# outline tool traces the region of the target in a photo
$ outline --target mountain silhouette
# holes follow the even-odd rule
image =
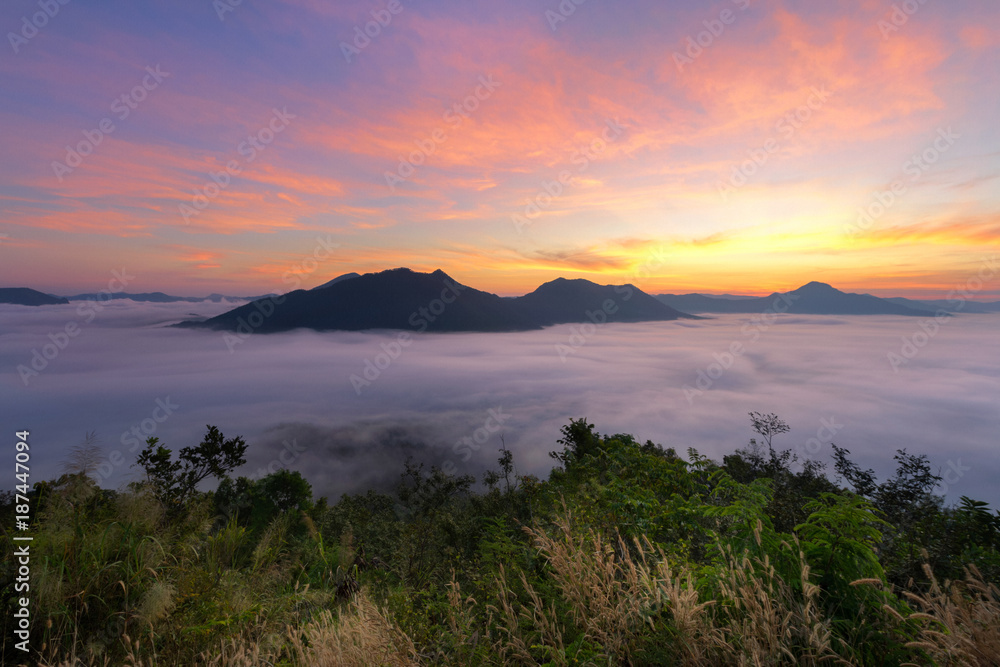
[[[0,288],[0,303],[34,306],[48,305],[69,304],[67,299],[46,294],[30,288]]]
[[[919,309],[867,294],[845,293],[825,283],[813,281],[789,292],[781,293],[776,292],[766,297],[729,299],[697,294],[676,295],[668,294],[656,295],[657,299],[673,308],[695,313],[762,313],[769,309],[776,311],[804,314],[841,315],[879,315],[934,316],[934,309]]]
[[[325,283],[318,286],[312,288],[312,291],[324,289],[340,282],[354,278],[360,277],[360,273],[352,272],[337,277]]]
[[[539,325],[522,314],[509,300],[459,284],[442,271],[419,273],[406,268],[398,268],[340,281],[321,289],[297,290],[279,297],[262,299],[200,322],[186,322],[178,326],[201,327],[236,331],[275,332],[303,328],[319,330],[348,330],[395,329],[421,331],[473,331],[492,332],[537,329]]]
[[[692,317],[669,306],[631,285],[614,286],[597,284],[587,280],[559,278],[542,285],[532,292],[512,300],[515,306],[534,321],[543,326],[584,321],[611,321],[624,322],[661,321]]]
[[[71,301],[95,300],[100,301],[127,299],[139,302],[165,303],[186,302],[190,303],[232,301],[253,300],[264,298],[264,296],[229,296],[218,294],[212,294],[206,297],[185,297],[170,295],[160,292],[142,293],[106,292],[76,294],[66,297]]]
[[[177,326],[202,327],[233,331],[274,332],[303,328],[319,330],[350,330],[391,329],[448,332],[492,332],[532,330],[559,323],[581,322],[669,320],[691,316],[678,312],[632,286],[601,286],[589,281],[557,279],[522,297],[505,298],[462,285],[440,270],[425,274],[401,268],[341,279],[311,290],[297,290],[277,298],[265,298],[202,321],[184,322]]]
[[[940,310],[950,313],[963,313],[980,314],[1000,312],[1000,301],[988,302],[975,301],[956,298],[952,300],[943,299],[939,300],[915,300],[898,297],[888,297],[887,301],[915,309],[923,309],[935,311]]]

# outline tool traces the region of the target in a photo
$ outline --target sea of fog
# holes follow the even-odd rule
[[[0,306],[0,426],[13,443],[14,431],[31,430],[33,481],[55,477],[63,470],[70,450],[95,431],[103,458],[98,474],[104,487],[117,488],[138,477],[134,464],[140,441],[153,434],[174,450],[199,443],[207,424],[217,425],[227,437],[242,435],[249,444],[244,475],[256,476],[281,467],[302,471],[320,496],[394,485],[406,456],[476,476],[494,463],[502,440],[514,452],[518,472],[545,475],[562,428],[571,418],[586,417],[602,433],[627,433],[684,451],[691,447],[714,459],[746,444],[752,435],[748,411],[775,412],[792,426],[774,445],[829,462],[830,442],[849,449],[856,461],[884,476],[895,470],[892,458],[898,448],[927,455],[946,480],[939,489],[953,502],[966,495],[1000,505],[1000,315],[962,315],[936,325],[919,318],[884,316],[780,316],[771,323],[742,315],[724,315],[702,320],[636,324],[562,325],[539,331],[505,334],[419,334],[401,342],[397,332],[256,334],[237,340],[218,332],[170,328],[165,325],[196,315],[211,316],[232,308],[232,304],[151,304],[119,300],[92,311],[77,304],[44,307]],[[13,487],[12,472],[0,487]]]

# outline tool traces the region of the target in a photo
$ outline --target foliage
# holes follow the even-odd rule
[[[585,418],[564,425],[548,479],[519,474],[511,450],[501,447],[497,468],[476,479],[407,460],[396,489],[314,500],[309,482],[297,471],[280,470],[259,479],[229,476],[245,461],[246,444],[210,426],[202,444],[173,453],[152,437],[138,459],[147,480],[121,492],[99,489],[92,479],[93,438],[57,480],[37,483],[29,495],[33,517],[31,595],[33,660],[40,664],[247,665],[377,664],[410,665],[804,665],[991,664],[998,651],[1000,594],[992,583],[1000,572],[1000,513],[969,497],[950,508],[933,492],[939,479],[927,458],[897,451],[895,474],[883,482],[835,445],[832,481],[820,461],[801,461],[779,443],[790,427],[775,414],[749,413],[755,438],[717,463],[690,448],[686,454],[626,434],[600,435]],[[6,561],[0,568],[5,637],[12,637],[15,565]],[[2,495],[0,516],[11,517],[15,498]],[[25,660],[6,642],[3,661]],[[211,478],[219,481],[215,492],[200,488]]]
[[[214,500],[221,521],[226,521],[234,517],[238,524],[256,532],[262,531],[280,515],[297,510],[306,512],[312,508],[312,492],[311,485],[299,472],[281,469],[258,480],[252,480],[245,477],[238,477],[235,481],[228,477],[223,478],[215,493]]]
[[[147,438],[146,447],[138,455],[137,464],[146,472],[146,483],[158,499],[171,511],[182,509],[202,481],[210,477],[222,479],[231,471],[246,463],[245,454],[247,446],[241,436],[226,440],[217,427],[209,425],[203,441],[195,447],[183,447],[174,461],[172,451],[159,443],[159,439],[155,437]]]

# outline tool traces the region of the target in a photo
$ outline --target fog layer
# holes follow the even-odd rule
[[[1000,348],[997,315],[964,315],[940,322],[903,317],[780,316],[771,322],[733,314],[699,321],[558,326],[539,331],[508,334],[290,333],[232,339],[221,333],[168,328],[164,325],[195,315],[212,316],[233,307],[229,304],[153,304],[122,301],[87,310],[87,304],[40,307],[0,306],[0,423],[11,438],[14,430],[31,430],[33,482],[59,475],[70,449],[95,430],[104,456],[98,474],[103,486],[116,488],[139,476],[133,464],[142,442],[152,434],[173,449],[198,443],[209,423],[248,440],[247,465],[239,474],[258,476],[282,466],[301,471],[321,496],[392,486],[407,456],[477,476],[494,462],[502,437],[521,473],[546,474],[563,424],[584,416],[602,433],[627,433],[684,451],[690,446],[715,459],[746,443],[751,436],[747,411],[776,412],[793,427],[774,444],[829,462],[830,441],[849,449],[859,463],[884,475],[892,472],[895,449],[927,454],[946,480],[939,489],[952,501],[965,494],[1000,506]]]

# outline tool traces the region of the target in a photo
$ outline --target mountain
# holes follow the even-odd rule
[[[331,286],[339,283],[345,280],[360,277],[360,273],[352,272],[337,277],[321,285],[312,288],[312,291],[324,289]]]
[[[705,297],[720,299],[739,300],[743,300],[759,298],[754,296],[744,295],[735,295],[726,293],[728,294],[704,294],[700,296],[707,296]]]
[[[866,315],[885,315],[933,316],[933,310],[914,309],[889,302],[884,299],[866,294],[845,293],[825,283],[814,281],[785,294],[795,297],[789,311],[801,314]]]
[[[766,297],[739,299],[727,299],[697,294],[676,295],[666,294],[657,295],[657,299],[671,307],[688,312],[701,313],[762,313],[769,309],[779,312],[788,312],[801,314],[846,315],[881,315],[934,316],[934,308],[916,308],[866,294],[845,293],[825,283],[813,281],[795,290],[784,293],[774,293]]]
[[[101,301],[124,299],[128,299],[138,302],[148,302],[163,303],[186,302],[196,303],[208,301],[212,302],[254,300],[264,298],[269,295],[257,296],[229,296],[218,294],[212,294],[206,297],[184,297],[169,295],[161,292],[143,293],[110,292],[106,291],[97,293],[86,293],[74,295],[67,297],[70,301],[82,301],[86,300]]]
[[[760,297],[733,299],[701,294],[694,293],[681,295],[667,294],[659,294],[654,297],[666,305],[681,311],[691,313],[758,313],[765,309],[758,305],[762,301]]]
[[[671,320],[691,316],[678,312],[632,286],[601,286],[586,280],[557,279],[522,297],[504,298],[459,284],[440,270],[427,274],[401,268],[347,278],[343,277],[312,290],[297,290],[276,299],[263,299],[201,322],[189,321],[178,326],[215,328],[219,330],[273,332],[302,328],[321,330],[392,329],[447,332],[470,331],[491,332],[532,330],[559,323],[582,322]]]
[[[935,311],[940,310],[950,313],[965,313],[980,314],[1000,312],[1000,302],[979,302],[968,300],[959,301],[937,300],[914,300],[898,297],[885,298],[888,301],[912,308],[917,308]]]
[[[276,332],[302,328],[321,330],[348,330],[393,329],[423,331],[471,331],[492,332],[537,329],[540,325],[526,317],[509,301],[498,296],[461,285],[440,270],[427,274],[400,268],[360,276],[341,281],[319,290],[297,290],[275,299],[262,299],[201,322],[185,322],[178,326],[199,327],[237,331],[249,328],[256,332]]]
[[[630,322],[671,320],[692,317],[669,306],[631,285],[616,286],[598,285],[588,280],[559,278],[542,285],[531,293],[511,300],[514,305],[529,318],[542,326],[564,323],[581,322],[588,320],[596,323],[606,321]]]
[[[46,294],[30,288],[0,288],[0,303],[34,306],[48,305],[69,304],[67,299]]]

